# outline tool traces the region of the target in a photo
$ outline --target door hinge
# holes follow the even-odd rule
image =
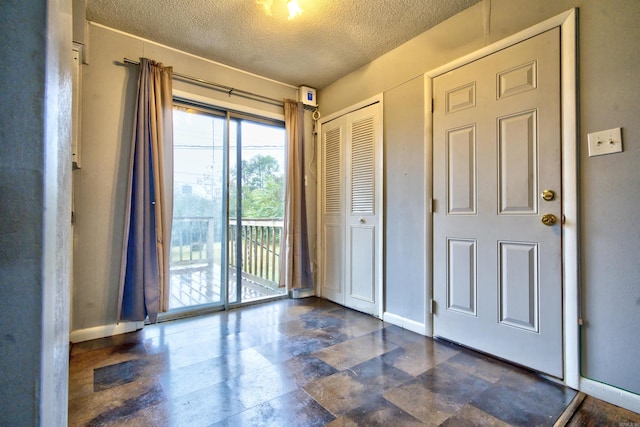
[[[432,97],[431,104],[431,113],[434,113],[435,109],[434,104],[435,106],[435,102],[433,98]]]
[[[436,304],[435,300],[434,299],[430,299],[429,309],[430,313],[431,314],[435,314]]]
[[[434,212],[434,199],[430,199],[429,202],[429,212],[432,213]]]
[[[566,219],[566,218],[564,214],[562,215],[561,216],[561,224],[563,224],[564,226]]]

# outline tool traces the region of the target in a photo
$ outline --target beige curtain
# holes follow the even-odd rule
[[[143,321],[147,316],[150,322],[156,323],[158,313],[168,309],[169,283],[169,258],[173,203],[173,137],[172,114],[172,68],[141,57],[141,60],[131,151],[129,177],[127,190],[124,237],[118,305],[118,320]]]
[[[157,155],[154,158],[154,182],[159,183],[156,191],[159,196],[155,206],[158,261],[159,267],[159,292],[160,312],[166,312],[169,307],[170,273],[169,275],[171,237],[173,214],[173,103],[172,87],[173,67],[165,67],[161,63],[151,68],[153,76],[155,90],[160,92],[160,96],[155,96],[155,105],[154,112],[151,116],[156,118],[156,123],[150,127],[158,132],[152,137]]]
[[[306,206],[304,179],[304,149],[303,145],[304,123],[304,112],[302,103],[286,99],[284,105],[286,138],[287,164],[283,234],[281,238],[281,263],[280,286],[288,289],[307,288],[313,288],[307,229]]]

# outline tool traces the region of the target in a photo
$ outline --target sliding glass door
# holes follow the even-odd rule
[[[245,302],[284,294],[284,289],[278,287],[279,279],[279,269],[280,239],[283,223],[284,200],[285,138],[284,126],[271,123],[239,118],[231,120],[230,132],[229,217],[228,249],[230,270],[229,275],[229,303]]]
[[[224,215],[224,167],[226,154],[225,141],[226,117],[192,109],[176,106],[174,111],[174,206],[171,248],[170,271],[171,275],[169,309],[173,309],[211,304],[224,305],[224,299],[221,287],[225,274],[223,260],[226,222]]]
[[[280,236],[282,228],[285,159],[284,128],[283,123],[180,102],[174,106],[174,213],[171,249],[169,311],[197,309],[238,304],[249,301],[283,295],[285,290],[278,287],[279,271]]]

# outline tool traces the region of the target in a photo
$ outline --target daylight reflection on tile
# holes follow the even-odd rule
[[[194,392],[173,398],[167,401],[167,412],[171,421],[171,425],[202,427],[209,426],[214,423],[239,413],[247,409],[236,397],[232,395],[232,390],[226,383],[220,383],[209,387],[198,390]]]
[[[237,376],[252,372],[270,365],[270,362],[261,355],[254,349],[248,349],[236,353],[232,353],[198,363],[171,370],[160,375],[160,380],[167,395],[172,396],[180,396],[219,383],[227,381],[231,377]]]
[[[261,427],[262,426],[301,426],[308,427],[323,426],[332,421],[335,417],[303,391],[299,389],[261,404],[241,413],[226,419],[213,425],[213,427],[221,427],[226,426],[230,427],[243,426]]]
[[[574,395],[574,391],[525,370],[446,342],[425,337],[318,298],[284,300],[188,319],[150,325],[136,332],[74,345],[71,352],[69,372],[69,426],[75,426],[290,426],[392,426],[551,425]],[[621,422],[639,422],[633,413],[598,405],[597,400],[585,400],[583,412],[576,413],[572,426],[589,424],[616,425]]]
[[[259,370],[244,375],[231,378],[225,382],[231,390],[230,395],[236,400],[242,403],[247,409],[257,405],[297,389],[297,384],[293,375],[281,369],[281,366],[270,365]]]

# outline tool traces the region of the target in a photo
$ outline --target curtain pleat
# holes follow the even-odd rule
[[[285,114],[285,124],[287,151],[287,165],[283,235],[281,239],[281,261],[280,286],[288,289],[313,288],[313,280],[311,270],[311,261],[308,242],[305,189],[304,184],[304,153],[303,140],[304,118],[303,104],[292,100],[285,100],[284,106]]]
[[[158,313],[167,309],[169,278],[168,272],[172,214],[173,171],[172,112],[172,69],[141,57],[137,100],[134,121],[125,215],[125,224],[118,306],[118,320],[143,321],[148,316],[150,322],[156,323]]]

